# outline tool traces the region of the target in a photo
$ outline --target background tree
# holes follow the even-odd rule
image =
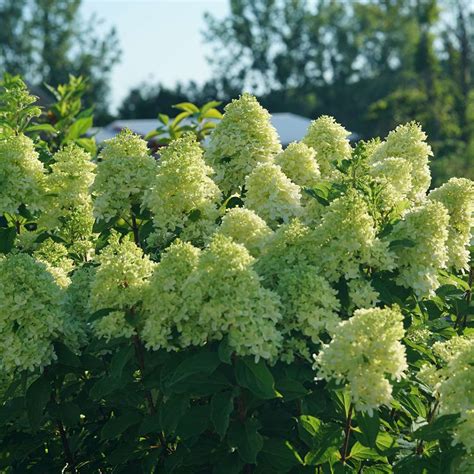
[[[221,20],[207,13],[205,38],[214,48],[210,61],[220,79],[215,82],[221,100],[235,95],[236,91],[249,90],[257,94],[264,105],[273,112],[288,111],[312,117],[328,113],[365,138],[386,134],[395,124],[413,119],[421,122],[431,137],[437,159],[434,165],[435,181],[454,174],[472,176],[474,172],[469,164],[470,150],[474,150],[472,135],[472,89],[474,25],[472,3],[467,0],[369,0],[362,2],[323,0],[312,2],[301,0],[230,0],[230,15]]]
[[[68,81],[69,74],[87,76],[90,86],[85,95],[86,105],[96,104],[96,116],[99,121],[106,121],[108,114],[108,96],[110,71],[119,59],[120,53],[116,32],[113,28],[100,34],[98,32],[100,24],[98,20],[84,19],[80,14],[81,0],[74,0],[66,2],[59,0],[0,0],[0,73],[22,74],[32,85],[48,84],[55,87]]]

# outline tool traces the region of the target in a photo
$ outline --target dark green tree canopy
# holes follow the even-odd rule
[[[89,78],[90,86],[85,98],[88,104],[96,103],[96,114],[99,119],[107,113],[107,105],[110,72],[119,59],[120,53],[117,36],[114,29],[105,30],[98,20],[84,19],[80,13],[81,0],[62,1],[58,0],[0,0],[0,73],[20,74],[32,85],[48,84],[54,87],[68,81],[69,74],[81,75]]]

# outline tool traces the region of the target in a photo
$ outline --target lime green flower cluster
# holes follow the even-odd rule
[[[388,249],[388,245],[376,237],[376,229],[374,220],[364,199],[356,191],[350,191],[345,195],[332,201],[321,219],[321,224],[313,230],[319,240],[318,251],[318,264],[326,278],[330,281],[337,281],[341,275],[348,280],[359,277],[361,265],[372,267],[382,270],[391,270],[394,266],[393,256]]]
[[[276,326],[281,318],[279,297],[275,293],[262,287],[259,277],[252,266],[254,259],[243,246],[234,242],[229,238],[218,234],[203,252],[196,269],[185,282],[183,289],[183,304],[189,324],[184,325],[180,337],[185,345],[201,345],[211,340],[219,340],[227,335],[229,344],[238,355],[252,355],[256,358],[273,359],[277,358],[281,341],[281,335]]]
[[[373,163],[370,168],[370,173],[374,178],[376,183],[380,184],[380,189],[381,211],[386,213],[403,206],[405,204],[409,204],[408,196],[412,189],[412,175],[411,177],[412,167],[410,162],[402,158],[389,157]]]
[[[91,284],[94,279],[96,270],[94,266],[89,265],[80,267],[74,271],[70,279],[70,283],[65,292],[63,302],[63,307],[66,315],[64,323],[64,329],[65,341],[68,346],[77,351],[90,340],[91,329],[88,321],[90,314],[89,302],[91,294]]]
[[[92,312],[108,309],[112,311],[93,323],[94,332],[99,336],[107,339],[119,337],[129,337],[135,333],[135,327],[140,324],[137,307],[140,306],[146,284],[153,271],[154,265],[138,246],[126,238],[120,241],[120,234],[114,232],[111,236],[108,244],[96,259],[98,266],[91,284],[90,308]]]
[[[46,366],[55,358],[55,354],[52,343],[62,330],[64,317],[62,306],[62,291],[45,265],[26,254],[11,254],[6,257],[0,257],[0,333],[2,337],[2,343],[0,347],[0,370],[9,373],[25,370],[32,370]]]
[[[281,272],[276,290],[281,298],[283,309],[282,332],[287,333],[293,330],[299,330],[303,334],[308,337],[315,343],[320,343],[320,334],[325,331],[333,329],[339,321],[338,311],[340,307],[336,289],[335,291],[326,279],[320,275],[316,267],[309,265],[302,265],[288,269],[285,269]]]
[[[435,392],[439,397],[440,414],[460,414],[460,423],[453,429],[454,441],[463,445],[468,454],[472,456],[474,452],[474,439],[472,435],[474,428],[474,372],[472,368],[474,364],[474,338],[470,336],[457,336],[444,343],[436,343],[433,348],[435,353],[442,359],[442,366],[439,370],[434,365],[426,364],[421,372],[421,378],[431,384]]]
[[[146,142],[137,135],[128,130],[123,130],[115,137],[107,141],[99,156],[99,163],[97,167],[97,174],[91,188],[94,198],[94,213],[97,218],[107,221],[117,216],[128,216],[132,205],[141,205],[145,191],[149,189],[156,174],[156,162],[150,154]]]
[[[74,266],[73,260],[68,257],[68,250],[64,244],[56,242],[49,238],[39,244],[33,255],[39,261],[43,262],[54,277],[58,286],[65,288],[71,283],[68,275],[72,270]]]
[[[283,222],[287,222],[292,218],[301,214],[301,194],[299,186],[295,184],[286,176],[278,165],[271,163],[264,163],[256,166],[252,173],[245,179],[246,194],[244,200],[246,207],[253,210],[262,218],[266,221],[269,226],[275,228]]]
[[[233,101],[225,107],[225,113],[223,119],[217,126],[211,136],[205,154],[205,159],[216,172],[215,181],[225,195],[238,191],[243,185],[246,176],[250,174],[258,163],[269,163],[273,162],[275,155],[282,151],[276,131],[270,122],[270,114],[258,102],[254,96],[245,93],[238,99]]]
[[[153,187],[145,196],[145,203],[153,213],[153,220],[159,241],[165,242],[179,231],[181,240],[188,240],[202,244],[215,229],[215,222],[219,214],[217,206],[221,199],[221,192],[210,176],[213,174],[213,169],[206,165],[202,157],[203,153],[199,144],[196,140],[194,134],[186,134],[173,142],[162,152],[156,177],[153,182]]]
[[[448,260],[447,265],[457,270],[464,270],[468,269],[469,263],[469,248],[471,237],[471,230],[474,226],[474,183],[470,180],[462,178],[451,178],[449,181],[433,191],[429,195],[429,199],[442,203],[447,210],[449,215],[448,236],[447,242]]]
[[[264,220],[259,217],[256,213],[251,210],[243,208],[232,208],[227,210],[225,215],[218,230],[219,233],[232,238],[235,242],[245,246],[252,256],[256,257],[261,254],[263,248],[268,238],[273,234],[272,230],[268,227]]]
[[[403,320],[401,312],[396,308],[358,309],[349,320],[343,321],[335,328],[332,341],[322,349],[315,359],[315,367],[318,377],[328,381],[333,380],[338,384],[345,385],[350,389],[352,400],[357,410],[372,413],[378,406],[391,404],[392,396],[392,386],[389,380],[397,380],[403,377],[407,366],[404,347],[400,341],[404,337]]]
[[[427,136],[422,130],[420,125],[415,122],[411,122],[404,125],[400,125],[394,130],[389,133],[385,141],[379,146],[375,150],[371,157],[372,162],[376,162],[383,161],[388,158],[401,158],[407,161],[411,165],[412,187],[409,194],[409,198],[416,201],[423,200],[431,182],[431,175],[429,167],[429,157],[433,155],[431,148],[426,142]]]
[[[275,288],[278,283],[279,276],[282,270],[302,266],[309,264],[317,266],[318,262],[318,257],[317,253],[318,245],[318,239],[313,230],[306,226],[299,219],[294,219],[289,223],[280,226],[268,240],[263,249],[262,254],[256,262],[255,267],[265,286],[269,288]]]
[[[91,160],[91,155],[76,145],[69,145],[57,152],[54,156],[54,162],[51,166],[51,172],[46,178],[46,202],[45,209],[39,220],[39,225],[52,230],[58,230],[60,235],[70,244],[78,241],[90,240],[94,221],[92,199],[89,192],[90,187],[94,181],[96,165]]]
[[[44,208],[44,168],[35,149],[32,140],[23,135],[12,135],[0,139],[0,214],[7,213],[16,214],[19,208],[22,204],[27,206],[30,210],[38,210]]]
[[[306,135],[303,139],[302,142],[316,151],[316,157],[322,177],[326,178],[330,178],[338,174],[333,162],[340,162],[346,159],[350,159],[352,150],[348,138],[350,134],[343,126],[336,122],[334,118],[329,116],[322,116],[311,122]]]
[[[314,149],[301,142],[293,142],[288,145],[286,149],[275,157],[275,161],[281,168],[286,176],[287,176],[295,183],[300,186],[312,186],[316,184],[320,178],[321,173],[320,172],[318,163],[316,159],[316,153]]]
[[[188,277],[197,267],[201,251],[190,243],[177,240],[165,250],[160,262],[155,268],[148,287],[144,292],[143,306],[145,321],[141,336],[148,347],[155,350],[162,348],[169,350],[176,350],[186,346],[181,336],[185,326],[190,326],[193,322],[188,320],[187,314],[183,310],[183,286]]]
[[[427,200],[423,204],[408,211],[400,222],[395,225],[390,237],[394,241],[409,242],[410,246],[395,247],[395,252],[397,257],[396,262],[399,273],[396,281],[405,287],[412,288],[418,296],[431,296],[439,286],[439,280],[438,276],[439,270],[446,268],[448,257],[446,245],[448,237],[449,216],[445,207],[440,203],[434,200]]]

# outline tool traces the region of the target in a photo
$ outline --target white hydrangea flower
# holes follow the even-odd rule
[[[276,290],[281,298],[283,309],[283,315],[282,326],[283,330],[290,332],[292,328],[301,331],[303,335],[307,336],[315,343],[320,342],[320,334],[326,330],[334,328],[339,321],[338,312],[340,304],[337,298],[337,293],[323,276],[319,275],[316,267],[309,265],[287,268],[281,272]]]
[[[301,142],[294,142],[289,144],[285,150],[277,155],[275,159],[275,163],[280,166],[284,173],[295,183],[300,186],[312,186],[316,184],[320,178],[321,172],[320,174],[319,166],[316,160],[316,153],[314,149]]]
[[[276,129],[271,125],[269,112],[260,106],[256,98],[245,92],[239,99],[234,100],[225,107],[225,113],[223,119],[212,132],[208,146],[206,147],[205,158],[216,172],[215,180],[225,195],[238,191],[243,186],[245,177],[250,174],[258,163],[273,163],[274,156],[282,150]]]
[[[68,257],[68,249],[61,243],[56,242],[49,238],[39,244],[33,254],[36,259],[46,264],[50,272],[55,278],[56,282],[60,287],[65,288],[70,284],[70,279],[68,275],[72,270],[74,266],[74,261]]]
[[[449,218],[447,248],[448,254],[448,266],[458,270],[467,270],[469,267],[469,261],[470,257],[468,248],[471,240],[471,231],[474,226],[474,182],[468,179],[462,178],[451,178],[449,181],[433,191],[429,195],[429,199],[442,203],[448,211]]]
[[[202,244],[215,229],[215,222],[219,214],[217,206],[221,199],[221,191],[210,177],[213,173],[213,169],[206,165],[202,157],[202,149],[193,134],[186,134],[174,141],[162,152],[156,177],[152,189],[145,195],[145,203],[153,213],[153,222],[158,235],[158,239],[165,242],[180,230],[179,236],[183,240],[189,240]]]
[[[404,347],[400,341],[404,335],[402,312],[395,308],[357,309],[354,314],[349,320],[343,321],[335,328],[333,338],[330,344],[326,345],[315,358],[315,367],[318,377],[328,381],[333,380],[338,384],[344,384],[350,389],[352,400],[357,410],[370,412],[382,405],[389,405],[392,399],[392,389],[391,380],[397,380],[404,376],[407,366]]]
[[[337,281],[341,275],[348,280],[358,278],[360,271],[360,265],[365,265],[382,270],[390,270],[394,267],[393,257],[388,249],[388,245],[377,238],[375,222],[370,214],[366,202],[356,191],[350,191],[345,195],[332,201],[322,216],[320,225],[313,230],[320,243],[316,251],[318,255],[318,266],[329,281]]]
[[[316,157],[322,177],[330,178],[338,174],[334,166],[333,162],[339,162],[345,159],[350,159],[352,151],[348,138],[351,134],[332,117],[324,115],[313,121],[312,121],[302,142],[316,151]]]
[[[63,301],[63,305],[65,314],[64,328],[63,329],[66,345],[72,349],[77,351],[88,342],[90,336],[91,330],[88,320],[90,316],[90,312],[89,303],[91,291],[91,284],[95,276],[96,267],[89,265],[78,268],[74,271],[71,277],[71,282],[66,289]]]
[[[23,135],[11,135],[0,139],[0,215],[5,213],[16,214],[19,207],[23,204],[33,211],[44,208],[44,168],[35,149],[32,140]]]
[[[116,310],[93,322],[93,329],[98,336],[106,339],[131,336],[141,321],[138,308],[141,304],[145,287],[152,273],[155,264],[130,240],[126,239],[120,241],[120,235],[114,232],[111,236],[108,244],[95,260],[100,264],[95,273],[91,286],[90,310],[94,312],[104,309]],[[130,316],[133,321],[133,325],[127,322],[126,316]]]
[[[144,294],[143,307],[145,323],[142,332],[142,337],[147,347],[156,350],[163,348],[169,350],[177,350],[186,345],[182,343],[179,333],[183,330],[183,325],[190,325],[193,321],[188,321],[186,314],[183,310],[183,297],[182,292],[184,283],[192,272],[196,269],[199,260],[200,250],[189,243],[175,240],[171,246],[166,249],[150,280],[149,285]]]
[[[0,333],[2,337],[2,343],[0,347],[0,371],[11,373],[15,371],[32,370],[46,366],[55,358],[52,341],[58,336],[62,329],[64,317],[61,304],[62,300],[62,291],[45,265],[26,254],[11,254],[6,257],[0,257]]]
[[[373,163],[370,168],[370,174],[374,177],[376,182],[381,186],[380,196],[382,208],[384,212],[390,211],[406,201],[412,189],[412,168],[410,162],[402,158],[396,158],[390,157]]]
[[[298,216],[301,212],[301,194],[299,186],[295,184],[286,176],[278,165],[271,163],[264,163],[257,166],[251,174],[245,179],[246,194],[244,200],[245,206],[254,211],[272,227],[274,227],[283,222],[287,222],[293,217]]]
[[[256,268],[266,287],[271,288],[276,288],[278,281],[278,277],[282,270],[307,265],[313,265],[318,267],[319,259],[319,242],[318,237],[313,230],[299,221],[298,219],[294,219],[290,223],[280,226],[277,230],[266,242],[262,254],[256,262]]]
[[[229,343],[237,355],[253,355],[257,360],[260,358],[273,360],[277,357],[281,343],[281,335],[276,326],[281,318],[279,299],[276,294],[262,287],[258,276],[252,266],[254,260],[245,247],[220,234],[216,234],[209,246],[202,254],[196,270],[192,273],[184,284],[183,297],[187,321],[183,326],[180,335],[185,345],[201,345],[210,340],[218,340],[227,335]]]
[[[473,438],[474,427],[474,338],[466,338],[449,359],[447,365],[443,370],[445,376],[436,388],[439,394],[440,410],[440,414],[460,414],[460,424],[453,429],[454,441],[463,445],[469,455],[474,453],[474,436]]]
[[[128,130],[123,130],[115,137],[106,141],[104,147],[99,155],[99,162],[95,179],[91,187],[91,191],[95,197],[94,202],[94,213],[97,218],[108,221],[114,217],[124,215],[128,216],[132,205],[141,205],[145,191],[151,188],[156,172],[156,162],[150,155],[146,142],[139,136]]]
[[[77,145],[69,145],[54,154],[54,162],[51,166],[51,173],[47,175],[45,183],[46,191],[46,201],[45,208],[39,219],[39,226],[58,232],[60,236],[70,244],[80,241],[89,241],[89,248],[93,247],[90,243],[94,221],[92,199],[88,190],[94,181],[96,165],[91,160],[91,155]]]
[[[395,225],[390,237],[391,241],[404,240],[411,241],[412,246],[403,246],[393,249],[397,256],[396,262],[399,273],[397,280],[399,284],[412,289],[419,296],[431,296],[439,286],[438,274],[440,269],[446,268],[448,257],[446,245],[448,237],[448,229],[449,217],[445,207],[440,202],[427,200],[423,204],[408,211],[400,222]]]
[[[386,139],[381,145],[377,147],[371,157],[372,162],[378,162],[383,161],[388,158],[401,158],[407,161],[411,165],[412,183],[411,191],[408,196],[411,200],[418,201],[423,200],[431,182],[431,175],[429,167],[429,158],[433,155],[431,147],[426,142],[427,137],[417,122],[410,122],[404,125],[400,125],[394,130],[389,133]]]
[[[254,258],[260,254],[268,238],[273,234],[272,230],[268,227],[264,220],[259,217],[255,212],[249,209],[241,208],[232,208],[227,210],[218,231],[219,233],[232,238],[236,242],[244,245]]]

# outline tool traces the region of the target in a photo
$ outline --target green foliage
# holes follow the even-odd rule
[[[172,106],[181,111],[176,117],[172,118],[165,114],[158,114],[158,120],[160,124],[157,128],[146,135],[145,139],[152,139],[160,146],[167,145],[172,141],[180,137],[187,132],[191,132],[195,134],[198,141],[204,140],[212,131],[216,126],[217,121],[221,120],[222,115],[217,108],[221,103],[217,101],[211,101],[206,103],[200,108],[194,104],[189,102],[183,102]]]
[[[299,217],[284,225],[277,214],[274,229],[261,234],[261,252],[254,258],[244,246],[219,233],[227,210],[246,201],[243,181],[233,196],[217,198],[211,236],[205,235],[197,247],[184,240],[182,228],[171,232],[165,244],[153,241],[154,220],[142,197],[125,203],[118,216],[89,223],[85,253],[79,259],[75,241],[65,241],[62,225],[79,217],[66,214],[50,227],[41,220],[51,201],[45,188],[45,206],[29,211],[30,202],[22,202],[16,214],[0,213],[0,274],[0,330],[5,342],[1,349],[14,369],[4,370],[5,360],[0,358],[0,472],[8,474],[28,472],[189,473],[413,473],[468,472],[470,434],[462,436],[473,408],[469,383],[472,379],[472,274],[443,264],[448,245],[466,259],[471,257],[461,226],[471,233],[472,183],[459,179],[416,202],[398,189],[393,174],[372,175],[374,151],[380,142],[359,142],[349,157],[334,156],[329,172],[303,194],[295,183],[295,199],[302,201]],[[89,149],[84,136],[91,124],[92,110],[82,111],[83,79],[71,77],[69,83],[52,90],[58,101],[36,122],[30,109],[34,104],[20,80],[6,77],[18,86],[20,99],[3,99],[2,109],[7,125],[0,128],[0,140],[27,133],[35,139],[35,146],[54,163],[57,149],[71,143]],[[189,103],[178,104],[183,114],[175,125],[176,137],[185,132],[179,121],[193,118],[192,131],[201,139],[207,135],[206,120],[218,117],[216,101],[199,108]],[[103,154],[103,162],[117,162],[137,151],[156,167],[141,138],[127,133],[121,136],[120,146]],[[187,140],[175,140],[170,150],[175,153],[177,166],[168,173],[170,195],[189,193],[190,184],[175,186],[183,175],[179,159],[190,150]],[[81,180],[84,170],[62,168],[64,184],[59,200],[71,199],[71,187],[97,201]],[[329,361],[344,373],[323,373],[313,359],[337,344],[347,349]],[[234,150],[244,160],[249,141],[256,149],[260,143],[244,123],[235,121],[239,140]],[[402,150],[422,161],[425,142],[401,140]],[[384,392],[383,400],[360,408],[359,402],[374,386]],[[141,176],[126,163],[124,184],[136,192]],[[34,340],[46,335],[52,350],[38,362]],[[191,212],[186,218],[201,231],[203,215]],[[150,343],[150,314],[155,318],[152,330],[167,334]],[[416,283],[430,271],[429,291],[423,292]],[[320,300],[335,299],[331,321]],[[113,189],[116,173],[104,174],[104,189]],[[19,364],[18,347],[33,361],[27,368]],[[397,379],[383,369],[393,362],[403,374]],[[246,227],[228,235],[253,234],[255,218]],[[275,182],[263,203],[267,205],[280,190]],[[213,174],[205,161],[194,160],[192,166]],[[50,183],[55,166],[42,170],[45,183]],[[34,323],[47,335],[24,333]],[[93,212],[85,203],[79,213]],[[259,342],[249,349],[245,344],[250,340]],[[0,159],[11,159],[9,149]],[[421,219],[435,215],[436,222]],[[170,123],[161,115],[163,127]]]

